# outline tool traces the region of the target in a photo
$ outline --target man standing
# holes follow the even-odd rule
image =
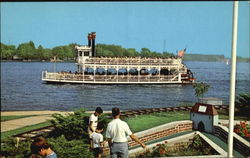
[[[109,144],[110,148],[110,153],[112,158],[118,158],[116,157],[123,158],[128,158],[129,156],[128,152],[128,148],[127,135],[129,135],[131,139],[137,142],[144,148],[146,148],[145,144],[140,141],[131,131],[129,127],[125,121],[120,120],[120,109],[118,108],[113,108],[112,111],[113,120],[109,123],[106,132],[106,136],[108,139]]]

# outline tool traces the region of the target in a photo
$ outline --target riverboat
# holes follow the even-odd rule
[[[145,85],[150,84],[186,84],[195,82],[195,77],[194,79],[193,74],[182,61],[182,56],[176,56],[169,58],[154,58],[132,57],[99,57],[96,55],[95,44],[95,40],[96,36],[95,32],[93,32],[88,34],[88,45],[76,45],[75,48],[77,54],[76,63],[77,67],[77,71],[73,73],[71,72],[54,72],[42,71],[42,81],[45,81],[47,83],[67,83],[90,84],[108,84],[112,85],[117,84],[141,84]]]

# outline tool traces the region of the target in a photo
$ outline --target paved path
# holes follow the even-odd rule
[[[9,131],[12,130],[20,128],[27,126],[28,126],[41,123],[46,121],[52,119],[51,115],[43,115],[41,116],[36,116],[24,118],[17,119],[13,120],[5,121],[1,122],[1,132]]]
[[[46,121],[52,119],[52,114],[57,113],[61,113],[59,114],[66,115],[74,112],[56,111],[13,111],[11,112],[1,112],[1,116],[6,116],[23,115],[36,115],[38,116],[34,116],[23,118],[6,121],[1,122],[1,132],[4,132],[28,126],[41,123]],[[86,111],[86,113],[92,113],[95,111]],[[104,111],[104,113],[110,113],[110,111]]]

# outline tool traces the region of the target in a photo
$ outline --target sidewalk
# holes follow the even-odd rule
[[[64,115],[66,115],[72,113],[74,113],[70,111],[66,112],[67,111],[14,111],[10,112],[1,112],[1,116],[6,116],[23,115],[38,115],[29,117],[6,121],[1,122],[1,132],[5,132],[8,131],[13,130],[27,126],[33,125],[48,121],[49,120],[53,118],[52,115],[52,114],[57,113]],[[86,111],[86,113],[92,113],[95,111]],[[104,111],[104,113],[110,113],[110,111]]]
[[[27,126],[28,126],[32,125],[37,124],[48,121],[48,120],[52,119],[52,114],[57,113],[59,113],[63,115],[66,115],[73,112],[52,111],[15,111],[11,112],[1,112],[1,116],[6,116],[23,115],[36,115],[38,116],[34,116],[23,118],[6,121],[1,122],[1,132],[5,132],[8,131],[13,130]]]

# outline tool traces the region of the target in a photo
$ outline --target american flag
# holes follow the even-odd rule
[[[178,56],[181,57],[183,57],[186,50],[186,47],[185,49],[178,52]]]

